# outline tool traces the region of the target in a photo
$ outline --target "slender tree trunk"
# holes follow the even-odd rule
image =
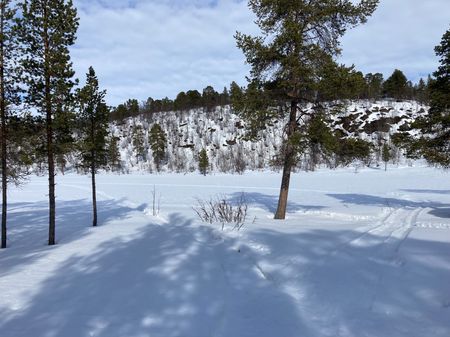
[[[1,248],[6,248],[7,244],[7,153],[6,114],[5,89],[4,80],[5,73],[4,72],[4,42],[2,37],[0,44],[0,95],[1,125],[1,155],[2,185],[2,208],[1,241]],[[1,11],[0,33],[3,37],[4,27],[4,18],[5,4],[1,4]]]
[[[52,114],[51,103],[47,103],[47,145],[48,160],[49,180],[49,237],[48,244],[53,246],[56,242],[55,237],[55,218],[56,212],[55,189],[55,169],[54,156],[53,139],[53,135]],[[46,93],[46,97],[49,97],[49,93]]]
[[[94,227],[97,226],[97,210],[96,191],[95,171],[95,165],[96,164],[92,163],[91,168],[91,175],[92,187],[92,191],[93,211],[93,225]]]
[[[297,101],[292,101],[287,131],[287,135],[285,152],[282,179],[277,210],[274,219],[285,219],[290,179],[292,167],[294,163],[295,152],[291,140],[292,136],[295,132],[297,127]]]
[[[45,69],[44,73],[45,79],[45,94],[46,116],[47,147],[47,153],[49,177],[49,231],[48,244],[53,245],[56,243],[55,226],[56,209],[55,192],[55,166],[54,151],[53,136],[52,107],[50,85],[51,87],[51,76],[49,62],[50,55],[49,54],[49,41],[47,23],[48,18],[47,13],[47,6],[44,6],[44,32],[43,36],[44,40],[44,55]]]

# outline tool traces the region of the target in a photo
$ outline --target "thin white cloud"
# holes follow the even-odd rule
[[[234,80],[243,84],[245,75],[248,71],[242,53],[236,48],[233,36],[236,30],[255,32],[252,14],[247,10],[246,3],[229,0],[216,2],[208,1],[179,2],[167,1],[130,1],[131,6],[123,6],[123,1],[112,1],[106,6],[99,0],[94,2],[77,0],[80,18],[80,25],[77,43],[73,50],[72,56],[78,77],[82,77],[90,65],[94,66],[103,85],[108,91],[108,103],[116,104],[132,97],[143,100],[150,96],[157,98],[166,96],[173,97],[182,90],[196,89],[200,90],[208,85],[212,85],[220,91]]]
[[[82,82],[89,66],[94,66],[103,87],[108,90],[108,103],[117,104],[129,98],[144,100],[150,96],[154,98],[173,97],[182,90],[200,89],[212,84],[219,91],[233,80],[244,85],[249,70],[241,51],[236,48],[233,36],[236,30],[257,34],[253,16],[244,0],[74,0],[79,11],[80,23],[77,43],[71,51],[77,75]],[[381,72],[388,76],[395,67],[404,70],[408,77],[415,81],[433,71],[438,66],[433,50],[449,25],[450,0],[381,0],[380,7],[367,24],[349,31],[343,39],[343,52],[341,60],[348,64],[354,63],[357,68],[365,72]]]
[[[438,61],[434,53],[434,47],[439,44],[442,36],[449,27],[450,21],[450,1],[446,0],[381,0],[378,9],[365,25],[349,30],[343,39],[342,44],[343,51],[341,60],[348,64],[355,64],[357,68],[365,72],[380,72],[388,77],[396,68],[402,70],[409,79],[415,82],[433,72],[437,67]]]

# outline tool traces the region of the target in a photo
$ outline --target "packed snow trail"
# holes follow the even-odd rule
[[[405,244],[419,217],[426,209],[419,208],[401,208],[391,211],[375,225],[362,227],[354,233],[350,239],[344,234],[345,239],[337,242],[334,249],[320,251],[312,262],[296,257],[290,259],[276,251],[263,257],[258,266],[267,277],[281,287],[295,299],[303,317],[308,317],[308,322],[320,332],[317,336],[428,336],[431,330],[433,336],[446,336],[450,330],[445,313],[446,301],[441,299],[427,310],[434,311],[439,317],[425,316],[422,311],[412,304],[412,308],[397,300],[398,296],[412,303],[418,303],[415,292],[425,288],[429,292],[436,292],[439,287],[446,289],[441,295],[448,299],[450,287],[446,283],[449,277],[448,260],[446,269],[415,279],[409,275],[419,270],[431,269],[428,265],[419,265],[402,254],[402,248]],[[308,242],[307,236],[317,242],[317,233],[303,234],[302,242]],[[450,253],[450,246],[447,242],[442,252]],[[436,274],[445,277],[439,281],[434,280]],[[434,299],[420,299],[427,304]],[[409,283],[403,284],[401,279],[409,279]],[[438,285],[434,290],[429,284]]]

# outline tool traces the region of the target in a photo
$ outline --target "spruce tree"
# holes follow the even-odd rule
[[[98,170],[107,166],[107,157],[108,153],[107,142],[108,128],[109,110],[105,102],[106,91],[100,91],[98,80],[92,67],[90,67],[86,79],[86,85],[78,91],[79,109],[79,120],[81,128],[81,139],[79,144],[81,164],[84,169],[90,172],[91,176],[93,211],[93,226],[97,226],[96,178],[95,177]]]
[[[54,120],[58,119],[58,114],[62,114],[68,107],[73,105],[73,96],[71,91],[75,83],[73,79],[74,73],[70,59],[69,48],[75,42],[78,25],[77,12],[71,0],[24,0],[22,4],[21,17],[19,23],[19,34],[24,54],[21,61],[25,76],[25,81],[27,89],[26,98],[27,103],[36,108],[38,112],[45,116],[46,128],[46,151],[49,180],[49,230],[48,245],[54,245],[56,241],[55,234],[55,217],[56,213],[55,192],[55,157],[57,153],[57,145],[55,141],[55,127]]]
[[[202,175],[206,175],[209,167],[209,160],[206,149],[202,149],[199,154],[199,170]]]
[[[240,33],[236,34],[237,45],[243,52],[251,69],[251,75],[249,87],[254,98],[242,106],[241,114],[250,121],[249,125],[262,126],[280,111],[274,108],[281,103],[283,108],[281,111],[289,116],[283,150],[283,172],[278,205],[275,219],[284,219],[286,210],[291,171],[296,162],[302,137],[298,129],[299,119],[307,119],[307,112],[304,108],[307,102],[315,102],[317,95],[317,82],[326,66],[333,62],[333,58],[340,53],[339,39],[348,28],[364,22],[374,12],[379,0],[364,0],[356,4],[349,0],[298,0],[294,1],[278,0],[250,0],[248,4],[257,17],[256,22],[261,31],[261,36],[254,37]]]
[[[164,131],[160,125],[156,123],[152,127],[149,133],[149,144],[152,151],[153,159],[157,170],[159,173],[160,169],[161,163],[166,157],[167,139],[166,135]]]
[[[2,203],[1,248],[6,248],[7,244],[7,188],[9,172],[8,163],[8,148],[10,140],[8,129],[8,121],[12,111],[12,107],[18,104],[19,100],[19,92],[18,81],[19,77],[17,64],[16,62],[18,50],[18,42],[16,38],[14,19],[16,14],[16,9],[13,5],[11,0],[2,0],[0,3],[0,94],[1,136],[1,165]]]

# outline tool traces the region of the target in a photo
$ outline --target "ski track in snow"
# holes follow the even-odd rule
[[[397,267],[402,267],[405,262],[398,256],[401,246],[406,240],[413,229],[419,216],[424,210],[424,208],[420,207],[412,210],[409,210],[407,215],[401,218],[396,221],[400,220],[398,225],[394,225],[392,230],[383,241],[383,248],[384,252],[381,257],[386,259],[386,261]],[[370,305],[370,309],[372,312],[379,292],[382,288],[383,280],[385,272],[383,268],[379,275],[373,298]]]
[[[98,228],[88,230],[84,236],[77,238],[77,232],[67,234],[57,247],[26,252],[24,257],[37,256],[14,264],[8,261],[10,252],[19,256],[19,249],[26,249],[26,245],[18,245],[0,253],[11,268],[6,271],[0,270],[0,335],[7,337],[34,337],[55,336],[53,330],[70,337],[294,337],[400,337],[449,336],[450,326],[445,320],[450,301],[450,288],[439,280],[448,275],[448,261],[433,258],[434,267],[426,270],[425,275],[436,269],[437,280],[424,276],[416,283],[395,284],[395,279],[402,274],[410,282],[416,278],[418,259],[430,259],[415,246],[423,243],[433,247],[425,238],[419,242],[416,235],[441,235],[447,240],[441,245],[442,252],[448,252],[450,222],[445,218],[437,219],[430,216],[435,210],[433,203],[399,193],[393,194],[389,187],[365,198],[370,205],[369,213],[356,209],[353,213],[353,196],[336,204],[327,194],[344,192],[339,187],[331,186],[332,192],[318,188],[290,189],[294,198],[304,192],[314,192],[314,203],[326,205],[327,210],[292,212],[285,224],[273,221],[264,207],[249,207],[251,211],[259,212],[257,224],[245,226],[243,231],[230,233],[196,223],[189,205],[193,196],[202,189],[239,191],[243,189],[272,190],[277,189],[243,181],[243,185],[208,184],[186,184],[102,182],[97,193],[100,198],[111,202],[112,207],[126,209],[125,217],[109,219]],[[135,186],[193,187],[192,196],[175,192],[163,206],[173,212],[157,218],[150,216],[143,207],[149,193]],[[319,229],[328,242],[315,251],[313,245],[321,245],[321,240],[302,243],[311,247],[284,247],[291,236],[305,237],[316,230],[312,225],[294,226],[306,219],[320,220],[344,224],[341,231],[327,223]],[[97,290],[106,307],[93,303],[94,309],[64,307],[65,302],[75,306],[80,299],[90,301],[87,295],[76,293],[84,287],[61,276],[61,270],[70,270],[77,282],[88,281],[86,285]],[[86,180],[78,185],[72,176],[60,178],[59,189],[81,193],[89,206],[90,186]],[[54,286],[61,299],[49,300],[50,306],[35,303],[49,284]],[[113,272],[116,265],[125,270],[124,279],[131,283],[121,289],[122,281],[101,276],[105,272],[117,277],[122,274]],[[396,208],[383,203],[383,196],[393,196],[399,200]],[[105,247],[113,255],[102,264],[92,257],[104,254]],[[395,303],[394,297],[415,297],[408,307],[402,302]],[[107,314],[123,315],[123,321],[109,321]],[[59,316],[61,310],[75,313],[70,317]],[[67,290],[53,280],[65,279]],[[133,306],[126,302],[130,296],[135,296]],[[144,234],[153,240],[140,242]],[[136,281],[139,293],[131,292]],[[81,261],[73,265],[66,265],[69,260]],[[52,322],[44,322],[52,312]],[[141,311],[129,312],[134,305]],[[444,203],[436,203],[442,209],[448,206]],[[123,247],[115,254],[116,244]],[[61,323],[73,319],[73,325]],[[39,181],[33,186],[46,186]],[[15,205],[15,213],[23,206]],[[108,283],[116,286],[108,291]]]

